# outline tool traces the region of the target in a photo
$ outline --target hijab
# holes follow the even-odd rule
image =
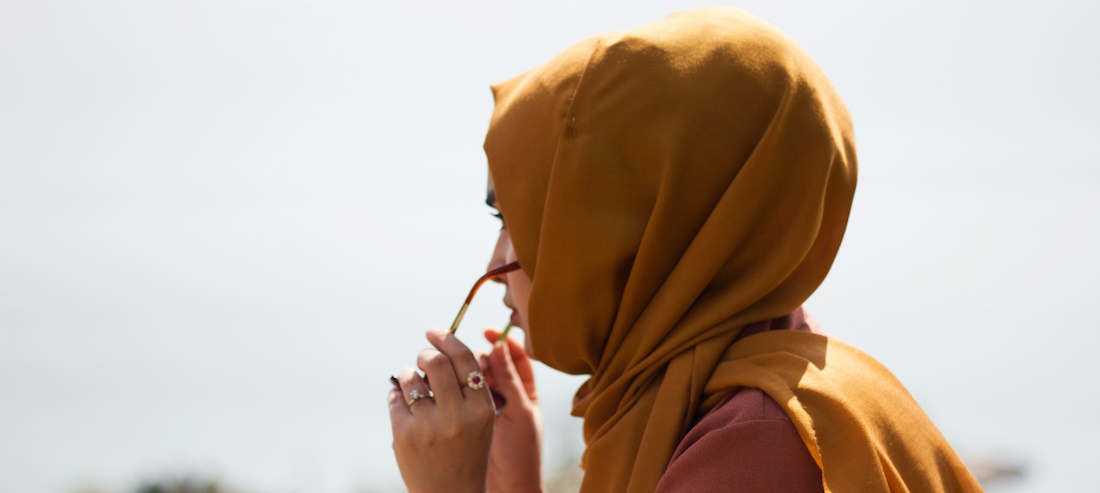
[[[509,229],[519,263],[532,281],[527,326],[533,357],[562,372],[591,375],[574,396],[573,414],[584,418],[583,492],[653,492],[675,449],[692,424],[732,390],[744,386],[760,388],[784,408],[822,472],[826,491],[971,491],[979,488],[955,453],[903,386],[873,358],[833,338],[805,332],[775,331],[735,340],[745,324],[783,316],[799,307],[824,279],[841,244],[856,184],[857,165],[850,115],[821,69],[792,39],[765,23],[737,9],[713,8],[681,13],[631,31],[603,34],[581,41],[543,65],[492,88],[496,104],[484,145],[500,211]]]

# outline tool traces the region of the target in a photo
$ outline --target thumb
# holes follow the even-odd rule
[[[490,344],[494,344],[500,337],[502,333],[501,331],[493,328],[486,328],[483,332],[484,337]]]

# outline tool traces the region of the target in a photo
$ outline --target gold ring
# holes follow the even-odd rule
[[[467,386],[474,390],[478,390],[484,387],[485,385],[484,375],[479,371],[474,371],[470,372],[467,378]]]

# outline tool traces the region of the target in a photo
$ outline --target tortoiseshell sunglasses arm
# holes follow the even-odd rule
[[[450,329],[450,333],[454,333],[465,314],[474,296],[482,284],[491,279],[519,269],[518,261],[515,261],[487,272],[477,280],[457,315]]]

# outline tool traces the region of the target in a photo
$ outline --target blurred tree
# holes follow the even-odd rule
[[[142,482],[134,491],[134,493],[228,493],[230,492],[214,480],[199,479],[190,477],[182,477],[184,478],[164,479],[151,482]]]

